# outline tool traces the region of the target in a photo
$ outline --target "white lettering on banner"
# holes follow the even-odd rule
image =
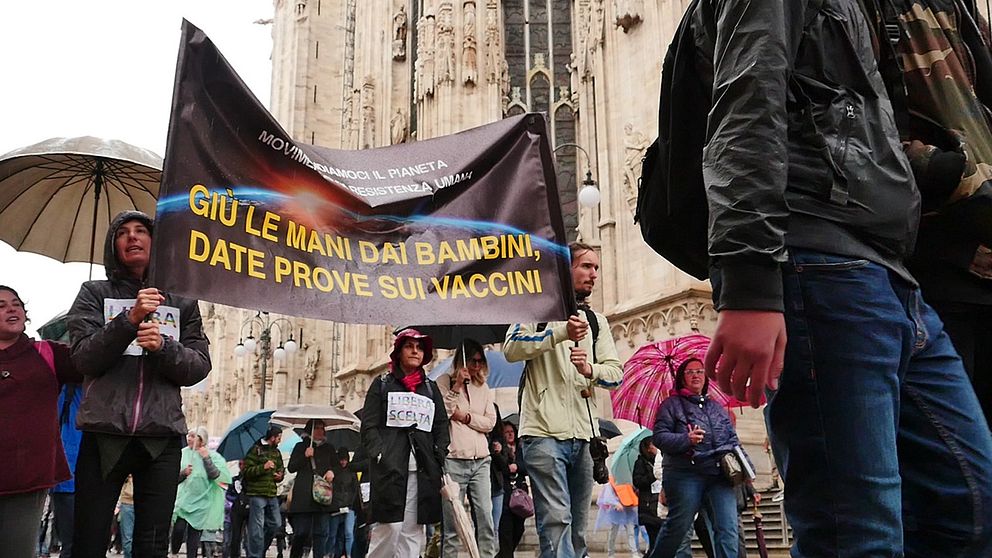
[[[415,393],[407,392],[389,392],[388,396],[386,426],[391,427],[403,428],[414,426],[419,430],[426,432],[432,432],[435,409],[435,405],[432,399]]]
[[[159,331],[162,336],[178,340],[180,336],[180,310],[175,307],[160,305],[156,312],[151,313],[145,318],[145,322],[156,322],[159,327]],[[134,306],[136,299],[109,299],[104,299],[104,307],[105,323],[109,323],[123,312],[127,312]],[[133,356],[142,356],[143,350],[134,339],[128,346],[122,354]]]

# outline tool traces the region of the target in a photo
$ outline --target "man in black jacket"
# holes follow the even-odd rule
[[[76,503],[73,554],[82,558],[103,556],[118,495],[129,473],[134,480],[135,520],[133,540],[134,555],[155,558],[166,556],[184,435],[187,431],[179,388],[196,384],[207,376],[211,366],[197,301],[164,294],[144,282],[150,256],[153,221],[138,211],[127,211],[114,218],[106,237],[104,263],[108,280],[84,282],[69,314],[68,326],[72,344],[72,363],[85,375],[84,397],[77,415],[77,426],[83,432],[76,469]]]
[[[957,355],[934,312],[922,301],[917,285],[902,262],[913,247],[920,202],[908,160],[902,150],[889,97],[882,80],[873,45],[875,22],[865,17],[861,0],[698,0],[688,14],[697,47],[692,53],[700,78],[712,92],[702,169],[709,206],[709,246],[715,302],[721,314],[705,366],[723,389],[757,406],[765,387],[779,390],[769,398],[768,422],[787,488],[786,511],[796,536],[794,556],[982,556],[992,553],[992,495],[992,439]],[[954,513],[928,513],[936,499]]]

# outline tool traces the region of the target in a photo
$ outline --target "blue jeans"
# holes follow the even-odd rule
[[[349,557],[352,555],[356,514],[354,510],[350,510],[346,513],[341,513],[329,516],[329,531],[327,548],[325,554],[328,558],[338,558],[343,554]]]
[[[278,500],[274,497],[269,497],[250,496],[249,501],[249,512],[247,546],[247,558],[264,558],[265,550],[265,541],[276,534],[281,525],[281,520]]]
[[[590,507],[593,479],[592,471],[593,465],[587,441],[578,439],[560,440],[549,438],[526,436],[521,439],[521,447],[528,474],[531,479],[541,558],[560,558],[582,557],[588,553],[585,537],[588,512]]]
[[[919,291],[883,267],[868,261],[794,249],[784,274],[785,314],[788,337],[785,366],[777,393],[771,394],[766,411],[771,441],[786,487],[785,509],[795,534],[794,557],[972,557],[992,555],[992,438],[976,397],[960,361],[936,314],[921,298]]]
[[[716,558],[736,558],[738,547],[738,514],[734,488],[720,475],[702,474],[694,471],[674,470],[665,469],[662,480],[669,507],[668,517],[659,534],[657,543],[652,554],[652,558],[672,558],[676,555],[690,531],[697,513],[708,513],[709,522],[712,528],[712,540]]]
[[[504,495],[502,492],[492,496],[492,505],[493,525],[498,537],[499,527],[501,519],[504,499]]]
[[[492,520],[491,472],[490,474],[491,456],[480,459],[460,459],[446,458],[446,471],[454,482],[459,485],[459,492],[462,499],[467,495],[469,503],[468,510],[474,519],[475,527],[475,535],[480,556],[495,556],[498,550],[498,540]],[[456,558],[460,544],[455,524],[453,503],[446,499],[442,499],[443,533],[441,553],[442,558]]]
[[[125,504],[120,504],[119,519],[119,525],[124,558],[131,558],[132,554],[134,523],[134,508],[133,504]]]

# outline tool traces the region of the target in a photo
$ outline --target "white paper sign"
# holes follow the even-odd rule
[[[388,396],[386,426],[403,428],[413,426],[422,431],[427,432],[432,432],[435,409],[435,405],[432,399],[415,393],[407,392],[389,392]]]
[[[161,336],[178,340],[180,336],[180,310],[175,307],[160,305],[157,311],[148,315],[144,321],[157,322]],[[135,304],[136,299],[114,299],[106,298],[104,302],[105,323],[109,323],[123,312],[129,311]],[[124,355],[139,356],[143,355],[143,350],[134,339],[124,352]]]
[[[662,481],[658,480],[655,480],[651,485],[651,493],[654,494],[660,494],[662,490]]]
[[[370,482],[361,482],[360,485],[361,498],[362,502],[368,503],[370,500]]]

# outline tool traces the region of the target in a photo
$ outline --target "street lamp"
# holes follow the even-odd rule
[[[582,206],[591,208],[599,204],[601,200],[601,194],[596,182],[593,178],[591,173],[592,163],[591,158],[585,149],[575,143],[564,143],[554,148],[553,153],[563,148],[568,147],[573,147],[584,154],[587,159],[587,169],[586,176],[578,193],[578,201]]]
[[[261,408],[265,407],[267,365],[270,355],[277,361],[282,361],[287,354],[291,355],[297,351],[298,345],[293,336],[292,332],[293,326],[291,322],[285,318],[271,319],[268,312],[259,312],[242,324],[240,341],[234,348],[234,353],[237,357],[241,357],[260,348],[261,392]],[[274,351],[271,348],[271,331],[273,327],[279,330],[279,338],[283,337],[282,327],[286,327],[289,331],[288,340],[284,343],[280,343]],[[253,333],[256,325],[260,332],[258,341],[254,338]],[[244,338],[244,330],[248,326],[248,336]],[[302,327],[299,335],[302,339]]]

